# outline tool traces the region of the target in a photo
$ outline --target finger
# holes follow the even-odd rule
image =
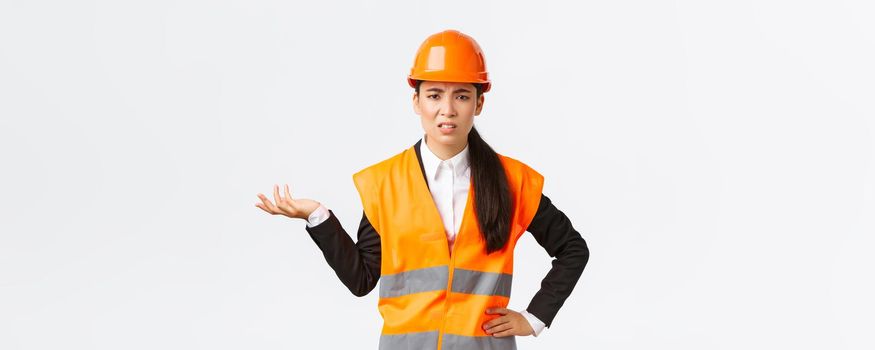
[[[274,199],[275,201],[277,206],[280,206],[282,203],[281,196],[280,198],[279,191],[279,186],[275,184],[274,187]]]
[[[270,214],[276,215],[278,213],[274,210],[272,210],[266,207],[264,204],[260,203],[256,203],[255,205],[259,208]]]
[[[512,324],[513,323],[508,322],[506,323],[500,324],[486,330],[486,333],[489,334],[497,333],[510,329],[514,328]]]
[[[280,208],[288,212],[292,212],[295,211],[294,201],[292,200],[288,185],[284,184],[285,188],[284,193],[285,193],[285,197],[283,199],[283,204]]]
[[[498,307],[500,308],[488,308],[486,311],[487,314],[499,314],[504,315],[508,313],[510,311],[506,308]]]
[[[509,318],[508,318],[504,316],[500,316],[489,321],[484,324],[484,329],[489,329],[498,325],[503,324],[509,322]]]
[[[258,195],[260,199],[261,199],[264,206],[268,209],[271,214],[276,214],[278,210],[277,209],[270,201],[265,195],[259,193]]]
[[[511,329],[500,332],[494,333],[493,332],[492,336],[497,337],[502,337],[511,336],[515,335],[514,329]]]

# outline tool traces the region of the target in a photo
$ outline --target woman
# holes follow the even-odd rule
[[[306,229],[340,279],[355,296],[365,296],[381,281],[379,309],[384,321],[379,349],[515,349],[515,336],[538,335],[544,327],[548,327],[580,277],[589,257],[587,244],[562,212],[542,193],[543,177],[522,162],[495,152],[480,136],[472,124],[483,108],[484,94],[491,86],[480,46],[471,37],[454,30],[446,30],[429,37],[421,44],[407,83],[414,88],[413,109],[420,116],[425,135],[410,148],[353,174],[353,178],[364,208],[358,232],[358,241],[354,243],[331,210],[314,200],[291,197],[288,184],[282,197],[274,186],[275,205],[261,193],[256,206],[269,213],[308,220]],[[508,309],[513,268],[513,250],[517,241],[528,230],[551,257],[556,258],[526,310],[519,312]]]

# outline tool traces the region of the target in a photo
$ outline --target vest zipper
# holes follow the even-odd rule
[[[451,291],[455,266],[455,260],[456,254],[449,253],[450,259],[448,279],[448,284],[446,290],[446,294],[444,310],[441,328],[439,334],[439,346],[438,350],[444,347],[443,344],[443,337],[445,333],[445,329],[446,325],[448,312],[450,301]],[[456,241],[454,245],[459,243],[459,236],[457,233]],[[449,244],[448,240],[447,242],[448,246]]]

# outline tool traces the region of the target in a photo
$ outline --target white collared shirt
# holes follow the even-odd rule
[[[451,254],[452,252],[456,236],[459,230],[464,213],[470,186],[470,165],[467,146],[461,151],[447,160],[442,160],[430,150],[426,143],[427,136],[420,143],[420,151],[424,169],[430,192],[442,219],[449,244],[448,248]]]
[[[449,243],[448,249],[451,253],[463,218],[470,186],[470,172],[469,149],[468,145],[461,151],[447,160],[442,160],[430,150],[426,143],[426,135],[420,140],[420,152],[424,170],[430,192],[441,217]],[[324,221],[331,215],[322,204],[308,217],[307,227],[315,226]],[[546,325],[528,311],[524,310],[520,313],[525,317],[533,329],[536,337],[543,331]]]

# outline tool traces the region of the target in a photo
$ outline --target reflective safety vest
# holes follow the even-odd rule
[[[510,298],[513,267],[513,252],[517,241],[526,230],[538,209],[544,177],[520,161],[498,154],[506,173],[513,203],[513,210],[510,237],[505,247],[488,255],[484,252],[486,245],[476,220],[473,187],[469,187],[467,202],[453,250],[450,255],[445,228],[421,170],[414,146],[390,158],[370,166],[354,174],[353,179],[361,199],[366,216],[381,238],[381,272],[378,309],[384,321],[379,343],[380,350],[407,350],[516,349],[515,336],[497,337],[486,334],[482,327],[484,323],[501,315],[485,313],[489,307],[507,307]]]

